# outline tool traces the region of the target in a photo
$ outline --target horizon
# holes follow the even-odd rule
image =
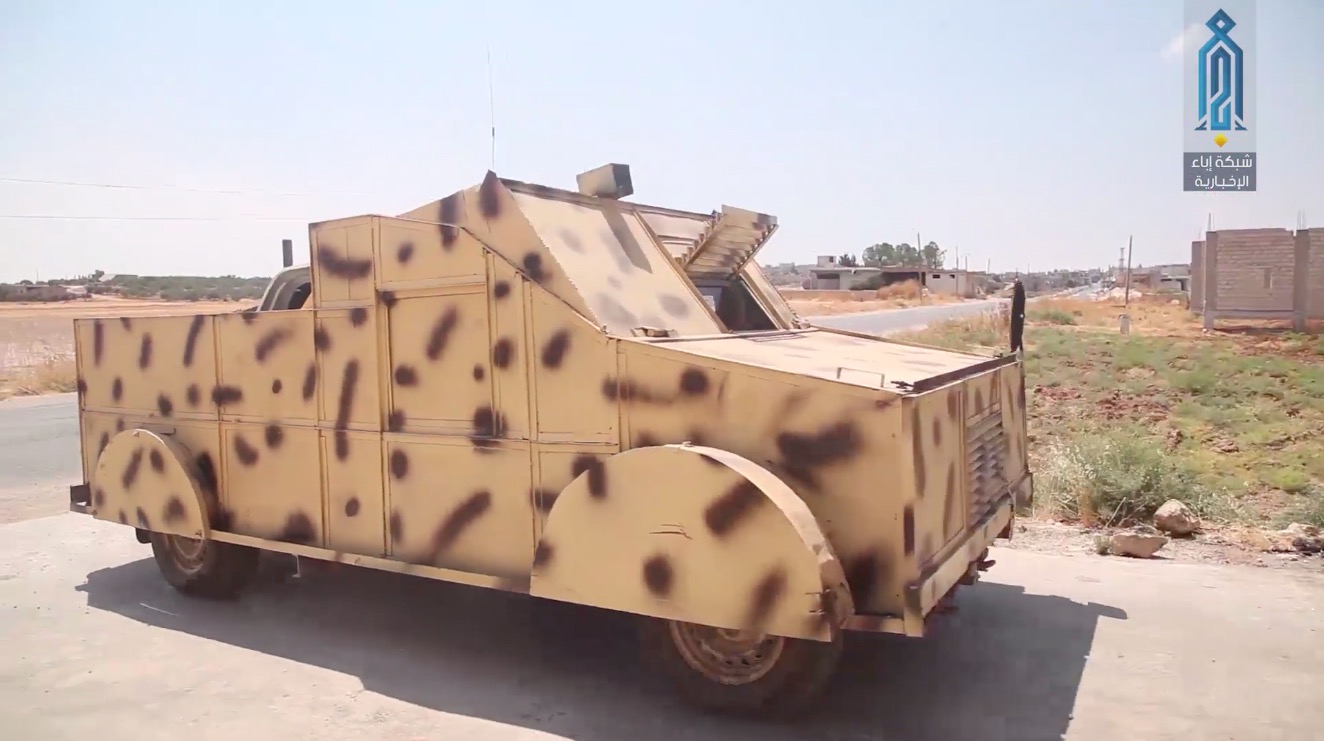
[[[167,276],[268,276],[280,270],[280,239],[292,239],[303,263],[308,223],[366,213],[395,215],[480,181],[484,173],[572,189],[575,174],[610,161],[630,164],[639,202],[705,212],[727,204],[777,215],[781,227],[759,257],[763,265],[813,264],[818,255],[859,254],[872,243],[933,242],[995,272],[1108,268],[1133,236],[1136,264],[1184,263],[1212,215],[1214,228],[1296,227],[1301,218],[1324,213],[1324,139],[1314,133],[1324,114],[1324,50],[1311,36],[1324,22],[1324,7],[1305,0],[1259,1],[1256,14],[1257,193],[1182,193],[1176,159],[1182,151],[1182,59],[1201,35],[1184,24],[1182,2],[1046,3],[1010,1],[905,7],[895,3],[825,3],[807,11],[784,4],[753,14],[731,5],[674,4],[665,11],[586,2],[553,8],[529,2],[445,7],[412,1],[371,9],[343,3],[222,6],[14,2],[0,6],[0,112],[0,282],[104,272]]]

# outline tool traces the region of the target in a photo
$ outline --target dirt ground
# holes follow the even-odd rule
[[[251,300],[179,302],[100,296],[94,296],[89,299],[50,303],[0,302],[0,397],[67,391],[72,390],[75,379],[73,356],[73,320],[82,318],[235,312],[257,302]]]

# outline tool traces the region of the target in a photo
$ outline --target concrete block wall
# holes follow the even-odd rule
[[[1217,308],[1223,311],[1266,312],[1292,313],[1295,271],[1295,235],[1288,229],[1263,229],[1222,230],[1217,233],[1217,273],[1213,288],[1217,293]]]
[[[1192,311],[1199,312],[1203,311],[1203,289],[1204,269],[1203,262],[1205,241],[1192,241],[1190,264],[1189,307]]]
[[[1308,315],[1311,319],[1324,320],[1324,228],[1314,228],[1308,230],[1308,256],[1307,297]]]

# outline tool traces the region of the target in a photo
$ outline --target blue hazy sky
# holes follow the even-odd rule
[[[0,177],[159,186],[124,190],[0,182],[0,215],[203,217],[214,221],[109,221],[0,218],[0,280],[88,272],[269,275],[280,266],[279,239],[290,236],[306,256],[306,222],[370,212],[396,214],[477,182],[491,165],[487,52],[491,48],[498,175],[572,188],[575,173],[611,160],[631,165],[637,200],[705,212],[726,203],[776,214],[782,227],[762,255],[763,262],[811,261],[816,254],[857,252],[873,242],[930,240],[994,270],[1113,264],[1132,233],[1137,263],[1185,261],[1210,212],[1217,227],[1296,226],[1298,211],[1324,226],[1324,1],[1262,0],[1258,3],[1258,194],[1181,193],[1183,4],[1178,0],[1083,0],[814,3],[442,2],[49,2],[6,0],[0,4]]]

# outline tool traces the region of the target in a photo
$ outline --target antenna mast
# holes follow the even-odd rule
[[[487,50],[487,67],[489,82],[489,113],[490,127],[491,149],[491,168],[494,172],[496,168],[495,161],[496,129],[495,124],[494,101],[494,88],[492,71],[490,47]]]

